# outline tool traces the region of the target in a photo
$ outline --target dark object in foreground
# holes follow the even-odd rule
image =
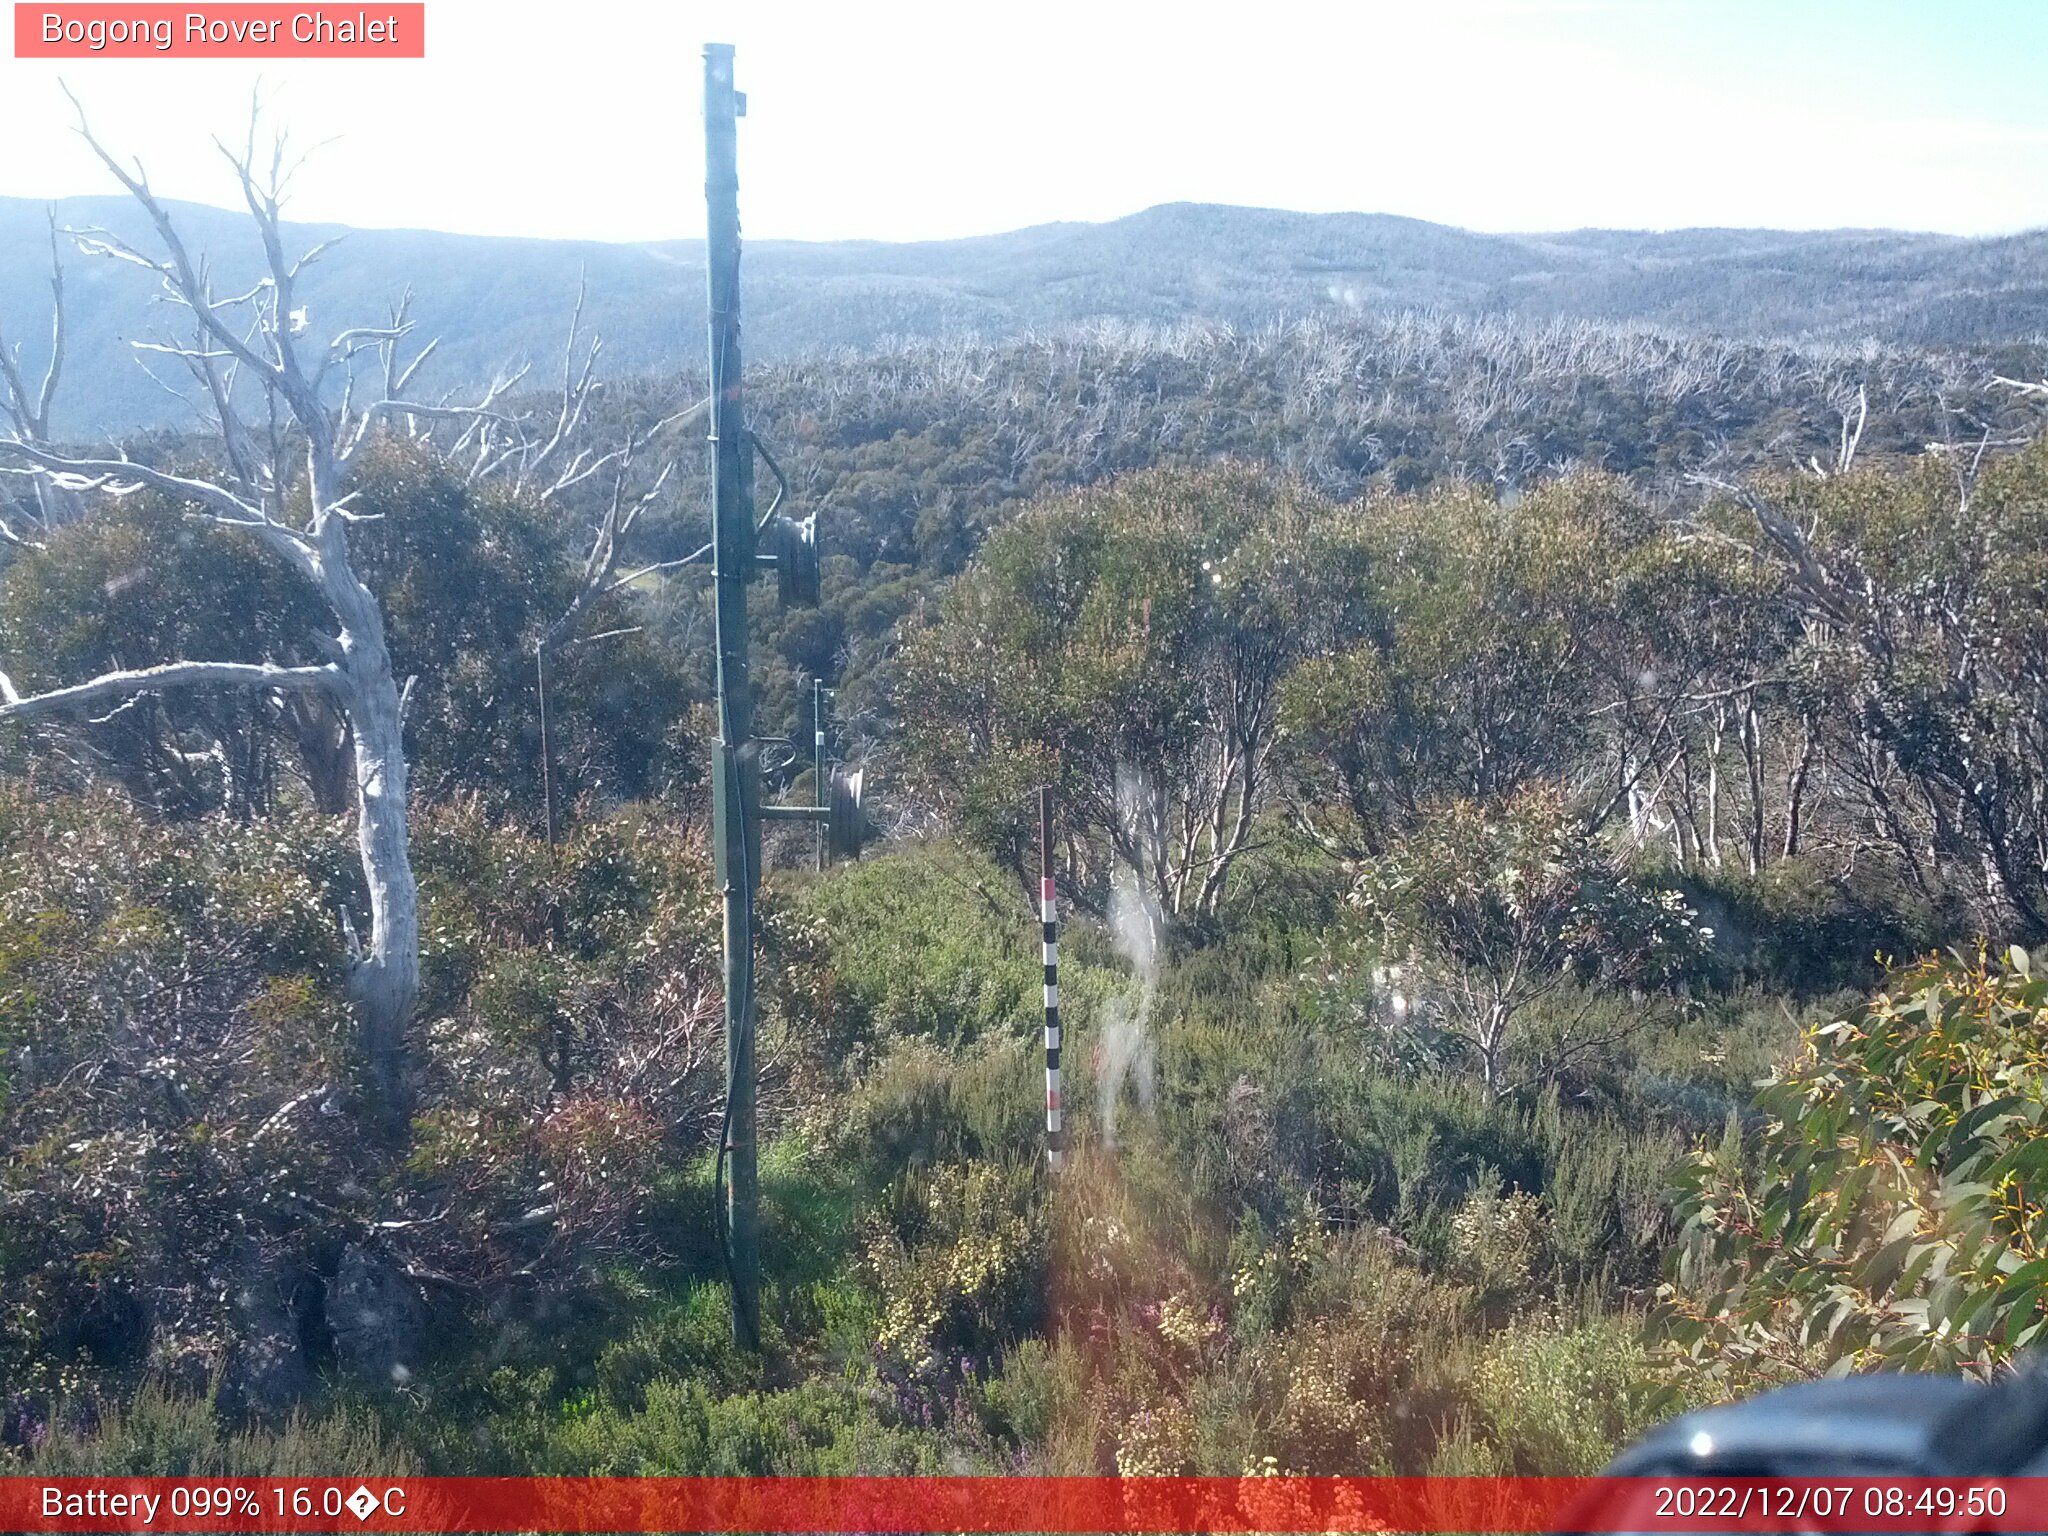
[[[1925,1480],[1988,1479],[1987,1488],[2002,1489],[1997,1480],[2048,1473],[2048,1371],[2032,1366],[1989,1386],[1947,1375],[1875,1374],[1797,1384],[1740,1403],[1682,1415],[1649,1434],[1608,1466],[1605,1482],[1589,1489],[1568,1515],[1564,1528],[1577,1531],[1652,1529],[1842,1529],[1840,1515],[1898,1513],[1868,1502],[1812,1509],[1813,1525],[1799,1484],[1828,1479],[1880,1479],[1879,1489],[1929,1488]],[[1675,1525],[1654,1519],[1643,1499],[1675,1489],[1656,1480],[1700,1480],[1690,1486],[1742,1491],[1740,1510],[1707,1504],[1656,1509],[1710,1522]],[[1748,1520],[1751,1493],[1763,1494],[1758,1521]],[[1991,1514],[2007,1514],[2002,1491]],[[1835,1497],[1852,1500],[1856,1492],[1843,1486]],[[1903,1529],[1894,1518],[1877,1528]]]
[[[1986,1388],[1952,1376],[1880,1374],[1798,1384],[1740,1403],[1686,1414],[1660,1427],[1624,1453],[1608,1469],[1608,1476],[1774,1476],[1887,1475],[1941,1476],[2020,1471],[2048,1438],[2048,1391],[2032,1377]],[[1993,1426],[2013,1417],[2026,1421],[2023,1432],[2016,1422],[2002,1439]],[[2012,1453],[1986,1459],[1994,1441]]]
[[[1744,1402],[1682,1415],[1644,1437],[1610,1464],[1605,1477],[1619,1479],[2008,1478],[2048,1474],[2048,1371],[2032,1365],[1992,1385],[1981,1385],[1952,1375],[1874,1374],[1791,1385]],[[1573,1511],[1570,1528],[1616,1530],[1628,1522],[1622,1512],[1637,1484],[1617,1484],[1612,1498],[1595,1491]]]

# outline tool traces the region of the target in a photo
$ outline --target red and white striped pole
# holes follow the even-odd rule
[[[1044,1041],[1046,1080],[1046,1143],[1049,1166],[1055,1173],[1063,1167],[1063,1140],[1060,1083],[1060,1064],[1062,1036],[1059,1006],[1057,919],[1053,842],[1053,795],[1051,787],[1042,787],[1039,794],[1041,872],[1040,895],[1044,975]]]

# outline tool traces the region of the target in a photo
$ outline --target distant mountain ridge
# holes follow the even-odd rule
[[[747,347],[757,360],[966,334],[990,339],[1102,320],[1158,324],[1208,320],[1237,326],[1363,310],[1426,309],[1629,323],[1736,338],[1981,346],[2048,332],[2048,230],[1984,239],[1877,230],[1806,232],[1718,229],[1493,235],[1384,214],[1313,214],[1183,202],[1101,224],[1057,223],[975,238],[915,243],[752,241],[746,253]],[[441,388],[472,382],[515,355],[544,371],[558,354],[580,273],[588,277],[588,321],[607,338],[607,368],[615,374],[697,367],[703,343],[704,283],[701,241],[636,244],[497,238],[303,224],[289,232],[300,245],[347,235],[308,275],[302,296],[315,332],[378,321],[408,285],[421,337],[441,336],[434,377]],[[79,436],[176,422],[179,406],[142,372],[122,342],[175,321],[142,271],[66,250],[71,332],[61,426]],[[0,328],[37,368],[48,338],[47,251],[42,203],[0,197]],[[223,291],[254,274],[256,254],[247,216],[199,205],[172,205],[189,244],[213,255]],[[114,196],[60,201],[61,224],[102,227],[146,248],[148,231],[135,205]]]

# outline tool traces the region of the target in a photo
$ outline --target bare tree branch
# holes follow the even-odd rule
[[[53,453],[34,444],[20,441],[0,441],[0,453],[12,453],[40,467],[57,485],[72,491],[95,490],[118,497],[146,487],[183,499],[199,502],[214,521],[267,534],[301,550],[311,546],[308,535],[271,519],[261,507],[212,482],[174,474],[134,462],[124,456],[110,459],[78,457]]]
[[[0,673],[0,719],[30,720],[107,700],[120,700],[161,690],[206,685],[226,685],[292,692],[338,692],[343,678],[335,665],[284,667],[267,664],[180,661],[143,669],[109,672],[89,681],[24,697],[5,673]]]
[[[630,531],[641,512],[658,498],[675,467],[672,461],[662,467],[651,486],[636,498],[627,499],[624,488],[632,467],[635,445],[630,439],[618,455],[620,462],[610,501],[595,534],[590,552],[585,559],[583,581],[570,605],[547,630],[536,647],[537,652],[556,645],[572,633],[582,617],[598,600],[619,588],[613,578],[623,537]]]
[[[59,257],[54,204],[48,210],[49,235],[51,256],[52,332],[48,362],[39,387],[31,392],[21,371],[17,354],[0,335],[0,376],[4,376],[8,391],[6,400],[1,402],[20,434],[38,442],[48,440],[50,407],[61,375],[64,358],[64,290],[62,266]]]
[[[32,392],[21,370],[18,352],[0,333],[0,380],[6,387],[0,405],[12,422],[14,437],[46,448],[50,443],[50,410],[63,370],[66,337],[65,327],[64,282],[54,204],[46,210],[49,234],[52,313],[49,357],[40,384]],[[38,482],[32,490],[35,505],[31,514],[43,535],[59,522],[67,521],[74,508],[69,496],[45,482]],[[11,542],[30,544],[36,541],[23,538],[1,521],[0,530]]]
[[[687,556],[667,561],[654,562],[618,576],[603,590],[608,593],[628,587],[650,575],[663,573],[695,563],[711,553],[713,546],[707,542]]]
[[[1835,621],[1846,624],[1855,622],[1852,601],[1841,585],[1821,564],[1807,535],[1785,513],[1747,487],[1733,482],[1703,475],[1690,476],[1691,482],[1729,496],[1750,512],[1767,538],[1792,562],[1794,578],[1811,601]]]

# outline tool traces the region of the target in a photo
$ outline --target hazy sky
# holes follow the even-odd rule
[[[69,131],[59,75],[80,92],[109,143],[142,157],[160,191],[207,202],[233,201],[210,134],[237,135],[257,76],[297,139],[327,142],[301,176],[291,214],[363,225],[632,240],[701,234],[700,43],[733,41],[751,112],[741,131],[742,208],[750,236],[907,239],[986,233],[1056,219],[1104,220],[1172,199],[1398,213],[1488,230],[1705,225],[1888,226],[1975,233],[2048,225],[2048,0],[1329,0],[1325,4],[1019,0],[626,3],[622,0],[428,0],[428,56],[423,62],[0,61],[0,193],[44,197],[111,187]]]

